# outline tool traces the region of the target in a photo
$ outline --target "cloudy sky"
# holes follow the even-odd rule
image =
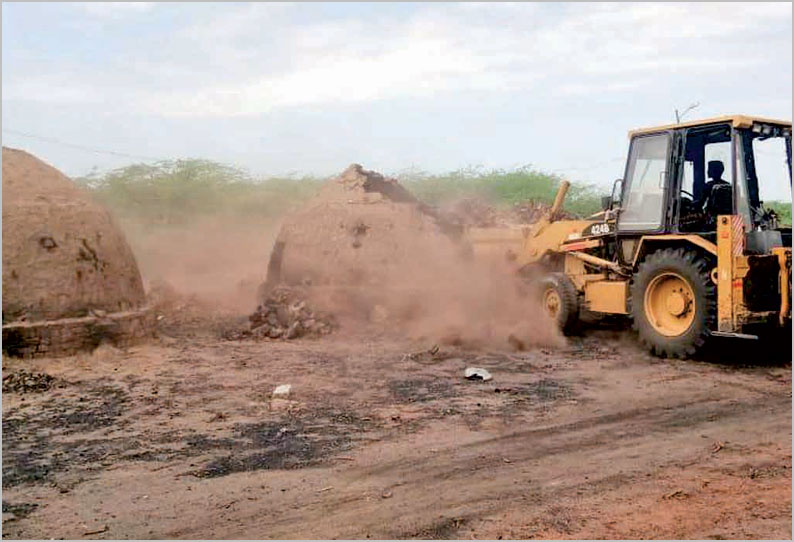
[[[701,103],[687,118],[743,113],[792,118],[792,3],[615,4],[549,3],[512,4],[310,3],[297,4],[129,3],[54,4],[2,3],[2,144],[28,149],[71,175],[159,158],[202,157],[238,165],[255,174],[332,174],[353,161],[391,174],[411,169],[438,172],[470,166],[509,168],[528,164],[578,180],[607,184],[622,175],[629,128],[673,122],[675,109]]]

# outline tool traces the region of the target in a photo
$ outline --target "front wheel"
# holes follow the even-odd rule
[[[566,335],[574,332],[579,320],[579,305],[577,291],[572,281],[562,273],[552,273],[539,279],[536,290],[536,295],[542,309],[547,316],[556,322],[560,330]]]
[[[652,253],[641,263],[633,283],[631,293],[631,311],[635,328],[638,332],[641,341],[654,353],[663,357],[685,358],[694,354],[705,345],[716,317],[715,287],[709,276],[709,261],[696,251],[683,248],[668,248]]]

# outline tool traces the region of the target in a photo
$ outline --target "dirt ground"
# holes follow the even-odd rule
[[[165,319],[155,342],[121,351],[104,345],[92,354],[59,359],[3,360],[4,377],[24,370],[54,377],[18,379],[3,393],[3,536],[7,538],[221,538],[248,539],[271,538],[754,538],[791,539],[792,533],[791,483],[792,399],[790,353],[760,363],[757,347],[725,342],[712,359],[688,361],[658,360],[641,351],[629,334],[601,328],[570,339],[561,348],[531,348],[523,352],[443,346],[433,355],[430,341],[402,339],[363,330],[298,341],[226,340],[216,326],[168,326]],[[464,380],[463,371],[468,366],[484,367],[494,375],[489,382]],[[275,386],[292,384],[288,398],[272,398]]]
[[[791,354],[750,343],[723,341],[708,359],[681,361],[651,358],[621,326],[592,328],[579,337],[561,338],[516,294],[515,285],[475,266],[463,268],[427,249],[418,257],[410,249],[433,228],[392,201],[348,205],[349,191],[338,201],[317,200],[346,219],[333,230],[340,261],[349,262],[354,290],[334,290],[330,306],[341,325],[329,336],[273,341],[246,329],[277,233],[277,223],[202,222],[166,230],[126,221],[123,225],[140,265],[158,327],[156,340],[123,350],[104,345],[91,354],[54,359],[3,359],[3,536],[9,538],[161,539],[364,538],[478,539],[519,538],[792,538],[791,475],[792,409]],[[359,285],[361,272],[391,261],[390,289],[375,296]],[[485,367],[494,377],[489,382],[465,380],[466,367]],[[324,237],[311,254],[339,271],[336,259],[323,260]],[[272,397],[275,387],[291,384],[287,397]],[[420,221],[419,234],[395,236]]]

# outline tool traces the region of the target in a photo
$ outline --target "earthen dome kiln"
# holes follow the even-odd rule
[[[108,211],[59,171],[24,151],[2,148],[3,276],[3,353],[17,356],[62,355],[93,348],[105,340],[117,345],[124,345],[151,334],[152,314],[147,310],[141,276],[129,245]]]

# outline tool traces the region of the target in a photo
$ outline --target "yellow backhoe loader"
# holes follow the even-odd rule
[[[771,330],[791,333],[791,225],[781,225],[775,212],[765,207],[761,198],[768,194],[782,200],[770,187],[785,188],[788,202],[791,197],[791,122],[744,116],[729,116],[630,131],[630,145],[624,177],[614,182],[611,196],[604,197],[601,212],[587,220],[557,220],[569,185],[563,181],[551,210],[540,222],[525,228],[473,228],[467,234],[475,252],[504,252],[517,271],[535,277],[536,291],[543,308],[565,332],[575,329],[584,315],[625,315],[632,320],[642,342],[655,354],[665,357],[685,357],[695,354],[715,335],[755,339]]]

